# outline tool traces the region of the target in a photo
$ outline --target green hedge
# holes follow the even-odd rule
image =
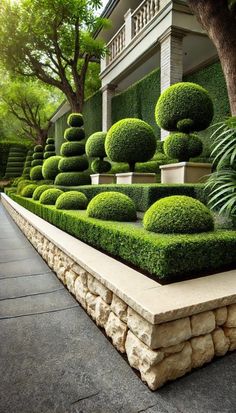
[[[111,184],[109,185],[87,185],[75,187],[70,187],[69,190],[77,190],[84,193],[87,197],[89,201],[95,196],[100,193],[103,192],[113,191],[120,192],[130,197],[135,202],[137,210],[143,212],[147,210],[153,203],[159,199],[167,196],[176,195],[183,195],[190,196],[199,200],[205,203],[207,202],[206,195],[203,184],[178,184],[174,185],[158,184],[133,184],[131,185]],[[69,189],[63,186],[59,186],[59,188],[65,191]]]
[[[203,234],[181,235],[168,235],[149,233],[141,227],[126,223],[108,222],[102,221],[87,217],[85,212],[79,211],[59,211],[55,207],[43,206],[37,201],[26,199],[11,193],[11,198],[32,212],[61,229],[94,247],[120,258],[125,261],[157,277],[164,282],[171,280],[178,280],[187,275],[189,276],[202,274],[212,272],[217,272],[236,265],[236,257],[235,253],[236,245],[236,231],[217,231]]]

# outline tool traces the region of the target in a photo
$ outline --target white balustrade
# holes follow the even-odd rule
[[[125,24],[124,24],[115,35],[108,44],[107,46],[108,48],[108,64],[110,64],[121,52],[124,49],[125,45]]]
[[[157,14],[159,10],[159,0],[144,0],[140,5],[133,13],[132,17],[133,23],[133,37],[135,37]]]

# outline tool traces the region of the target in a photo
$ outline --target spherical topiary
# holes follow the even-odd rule
[[[155,111],[156,121],[159,126],[164,129],[170,131],[174,131],[187,132],[204,130],[209,126],[212,120],[214,111],[212,99],[207,91],[199,85],[188,82],[181,82],[173,85],[166,89],[161,95],[158,100]]]
[[[74,156],[74,157],[65,158],[61,158],[60,162],[59,163],[59,170],[62,172],[73,172],[71,171],[80,172],[85,170],[88,168],[89,164],[87,159],[83,157]]]
[[[39,200],[42,193],[48,189],[54,188],[51,186],[53,185],[39,185],[41,186],[36,186],[38,187],[34,190],[33,195],[33,200]]]
[[[172,196],[163,198],[155,202],[147,211],[144,216],[143,225],[146,230],[159,233],[197,233],[211,231],[214,229],[214,223],[213,218],[208,208],[198,200],[187,196]]]
[[[43,166],[40,165],[36,166],[32,168],[31,167],[30,174],[30,179],[33,180],[38,181],[43,179],[42,168],[42,167]]]
[[[80,141],[84,139],[85,137],[85,133],[83,128],[73,127],[72,128],[68,128],[65,130],[64,137],[67,141]]]
[[[134,171],[135,163],[148,161],[154,155],[156,148],[156,139],[152,128],[145,122],[139,119],[132,118],[128,118],[119,121],[112,126],[108,132],[105,142],[105,149],[108,156],[113,162],[125,162],[129,163],[131,171]]]
[[[32,160],[31,165],[31,167],[33,167],[41,165],[42,167],[43,161],[44,160],[38,159],[34,159],[36,160]]]
[[[82,142],[66,142],[62,144],[60,151],[62,156],[66,157],[77,156],[83,155],[85,151],[85,144]]]
[[[63,190],[62,192],[61,190],[56,188],[51,188],[53,189],[48,189],[42,193],[39,199],[39,202],[44,205],[53,205],[55,204],[58,197],[62,194],[63,194]]]
[[[95,196],[90,202],[87,209],[87,213],[89,217],[105,220],[116,221],[133,221],[137,219],[136,208],[134,202],[128,196],[118,192],[107,192],[105,193],[101,193]]]
[[[53,144],[53,146],[55,142],[54,138],[47,138],[46,143],[47,144]]]
[[[20,181],[17,186],[17,195],[22,195],[22,192],[24,188],[28,185],[32,184],[32,180],[31,182],[29,179],[25,179],[21,181]]]
[[[45,160],[42,168],[42,172],[43,176],[45,179],[54,180],[59,172],[59,170],[58,166],[61,159],[62,159],[61,156],[52,156]]]
[[[67,124],[72,127],[81,127],[83,124],[84,123],[82,114],[80,113],[73,113],[69,115],[67,120]]]
[[[34,152],[43,152],[43,146],[41,145],[36,145],[34,148]]]
[[[34,192],[37,187],[37,185],[35,184],[30,184],[26,186],[22,189],[21,194],[21,196],[28,198],[32,198]]]
[[[166,155],[170,158],[177,159],[181,162],[184,161],[189,161],[190,157],[194,157],[199,156],[202,152],[203,146],[202,142],[199,137],[195,135],[191,135],[179,132],[170,134],[165,140],[164,143],[164,151]]]
[[[91,168],[94,173],[98,173],[100,174],[109,172],[111,168],[111,164],[109,162],[99,159],[95,159],[91,164]]]
[[[87,198],[83,193],[75,191],[68,191],[59,196],[57,200],[55,205],[57,209],[68,210],[82,210],[86,209],[88,203],[88,199]]]
[[[55,180],[55,185],[64,186],[71,186],[88,185],[91,183],[91,179],[89,174],[81,172],[62,172],[58,174]]]
[[[34,161],[35,160],[38,159],[42,159],[42,153],[40,152],[35,152],[32,157]]]
[[[55,145],[53,144],[47,144],[45,147],[45,151],[48,152],[54,152],[55,150]]]
[[[87,156],[93,158],[93,157],[97,157],[102,159],[106,156],[105,147],[105,143],[106,135],[108,135],[104,132],[95,132],[97,133],[93,133],[88,139],[86,143],[86,148],[85,148]]]
[[[203,144],[201,140],[197,135],[191,134],[189,136],[188,145],[188,149],[190,157],[193,158],[201,155],[201,154],[203,150]]]

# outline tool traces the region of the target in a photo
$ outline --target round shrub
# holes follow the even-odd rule
[[[27,185],[32,184],[32,181],[28,179],[23,179],[25,180],[20,181],[17,186],[17,194],[20,195],[22,194],[22,191]]]
[[[42,193],[48,189],[54,188],[51,186],[53,185],[40,185],[34,190],[33,197],[32,195],[33,200],[39,200],[40,197]]]
[[[59,170],[63,172],[73,172],[71,171],[79,172],[83,171],[87,169],[89,165],[88,161],[85,157],[81,157],[75,156],[76,157],[62,158],[61,159],[59,163]]]
[[[85,132],[83,128],[75,127],[71,127],[73,128],[68,128],[65,130],[64,137],[67,141],[80,141],[84,139],[85,137]]]
[[[55,145],[53,144],[47,144],[45,147],[45,151],[48,152],[54,152],[55,150]]]
[[[68,125],[72,127],[79,127],[83,126],[84,120],[83,122],[83,117],[81,113],[73,113],[69,115],[67,121]]]
[[[55,188],[51,188],[44,191],[41,195],[39,199],[39,202],[44,205],[53,205],[55,204],[58,197],[64,192],[59,189]]]
[[[50,157],[44,161],[42,169],[43,178],[51,180],[54,180],[59,172],[59,170],[58,166],[61,159],[62,159],[61,156],[52,156]]]
[[[95,159],[91,164],[91,168],[94,173],[105,173],[109,172],[111,168],[111,164],[109,162],[99,159]]]
[[[53,144],[54,146],[55,140],[54,138],[49,138],[46,140],[46,144]]]
[[[130,166],[130,170],[134,171],[135,162],[145,162],[152,158],[156,149],[156,139],[152,128],[145,122],[139,119],[132,118],[128,118],[119,121],[112,126],[108,132],[105,142],[105,149],[108,156],[113,162],[127,162]]]
[[[31,165],[32,167],[39,166],[41,165],[42,167],[43,163],[43,160],[41,159],[36,159],[32,161]]]
[[[31,184],[26,186],[22,189],[21,194],[21,196],[28,198],[32,198],[34,192],[37,187],[37,185],[35,184]]]
[[[128,196],[118,192],[108,192],[104,193],[101,193],[95,196],[90,202],[87,209],[87,213],[89,217],[95,218],[103,220],[118,221],[134,221],[137,219],[136,208],[134,202]]]
[[[36,145],[34,148],[34,153],[37,152],[43,152],[43,146],[41,145]]]
[[[196,199],[186,196],[179,196],[175,196],[165,197],[155,202],[147,211],[144,216],[143,225],[146,230],[158,233],[197,233],[211,231],[214,229],[214,222],[210,211],[206,206]]]
[[[55,185],[64,186],[71,186],[88,185],[91,183],[91,179],[89,174],[81,172],[62,172],[58,174],[55,180]]]
[[[42,168],[42,166],[40,165],[38,166],[34,166],[36,167],[31,168],[30,173],[30,179],[33,180],[38,181],[42,179],[43,179]]]
[[[42,153],[40,152],[35,152],[32,157],[34,160],[37,159],[42,159]]]
[[[79,156],[84,154],[85,150],[85,144],[82,142],[66,142],[62,144],[60,151],[61,155],[65,157],[75,156]]]
[[[105,147],[105,143],[106,135],[108,135],[104,132],[96,132],[89,137],[86,143],[86,148],[85,146],[86,153],[88,157],[98,157],[102,159],[103,158],[106,156]]]
[[[69,191],[60,195],[57,200],[55,205],[57,209],[66,210],[82,210],[86,209],[88,203],[88,199],[87,198],[83,193],[75,191]]]
[[[169,131],[174,131],[187,132],[204,130],[209,126],[212,120],[214,111],[213,107],[213,103],[208,91],[199,85],[188,82],[181,82],[173,85],[166,89],[161,95],[158,100],[155,111],[156,123],[162,128]]]
[[[203,146],[201,141],[199,137],[195,135],[189,135],[185,133],[178,132],[170,134],[165,140],[164,143],[164,151],[166,155],[170,158],[177,159],[181,162],[184,161],[189,161],[190,157],[194,157],[199,156],[202,152]]]

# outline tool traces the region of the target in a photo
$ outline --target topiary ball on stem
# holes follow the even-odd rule
[[[186,163],[191,158],[198,156],[202,153],[203,145],[201,139],[196,135],[191,134],[191,135],[179,132],[170,134],[165,140],[164,143],[164,152],[169,158],[176,159],[181,162],[185,161]]]
[[[156,139],[153,130],[150,125],[140,119],[132,118],[128,118],[119,121],[112,126],[109,130],[105,142],[105,150],[108,157],[115,162],[127,162],[130,167],[130,172],[134,171],[136,162],[145,162],[152,158],[156,149]]]
[[[86,143],[86,155],[90,158],[98,158],[100,159],[95,159],[91,164],[91,168],[94,173],[107,173],[111,169],[111,165],[108,161],[104,161],[103,159],[106,155],[105,148],[105,143],[106,135],[108,135],[104,132],[96,132],[89,137]]]
[[[58,197],[55,205],[57,209],[66,210],[82,210],[86,209],[88,203],[88,199],[87,198],[83,193],[76,191],[69,191],[62,194]]]
[[[214,111],[212,100],[207,90],[197,84],[188,82],[180,82],[182,83],[177,83],[167,88],[161,95],[158,100],[155,110],[156,121],[159,127],[169,131],[176,131],[188,133],[191,132],[204,130],[209,126],[212,120]]]
[[[210,211],[206,206],[196,199],[186,196],[169,196],[161,199],[155,202],[146,212],[144,216],[143,223],[144,227],[146,230],[158,233],[167,233],[165,234],[176,233],[184,234],[191,233],[200,233],[214,230],[214,222]]]
[[[87,209],[87,213],[89,217],[95,218],[103,220],[118,221],[134,221],[137,219],[136,208],[134,202],[128,196],[118,192],[114,192],[110,191],[112,192],[101,193],[95,196],[90,202]]]

